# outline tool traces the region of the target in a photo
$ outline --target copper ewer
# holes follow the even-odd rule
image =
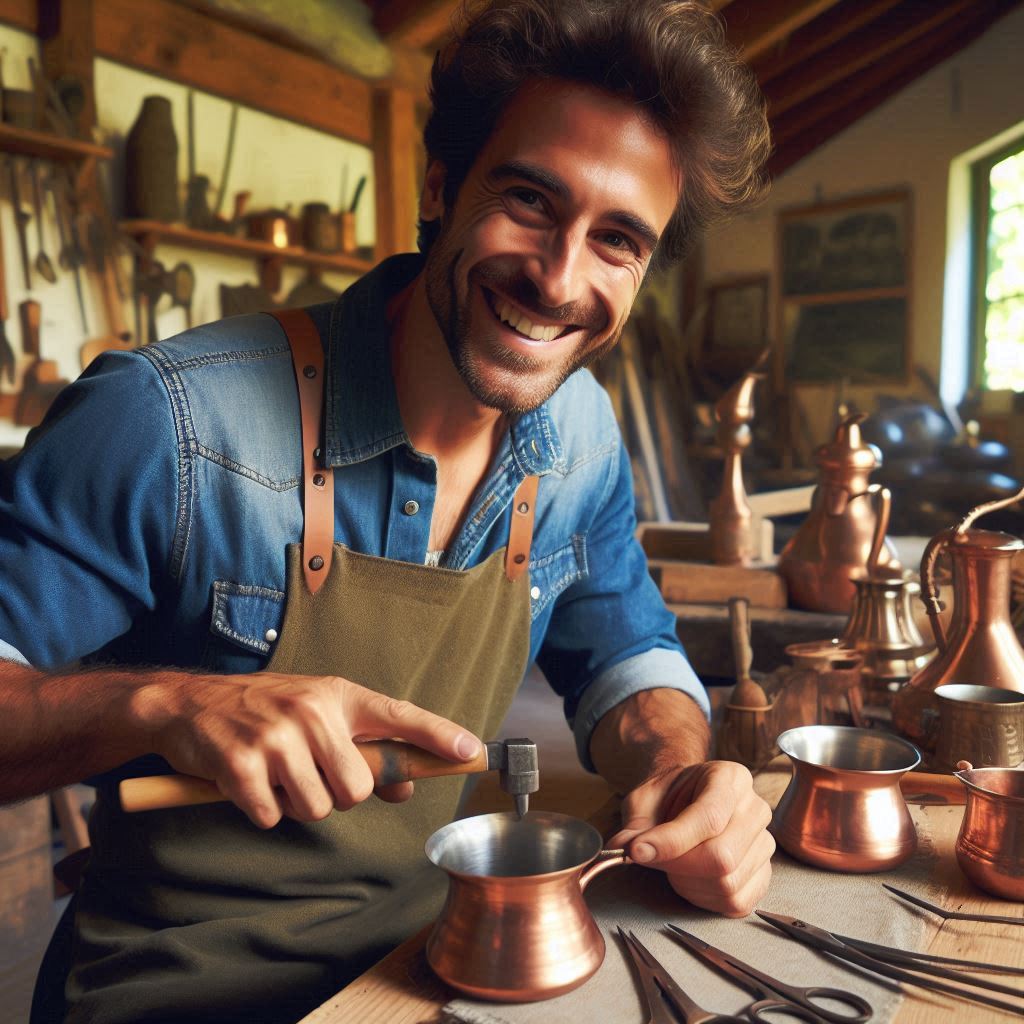
[[[819,867],[846,872],[870,872],[891,868],[907,860],[917,849],[916,831],[900,788],[900,778],[919,764],[921,755],[912,745],[897,737],[854,727],[814,725],[788,730],[778,737],[777,744],[793,761],[794,774],[776,809],[771,829],[779,845],[795,858]]]
[[[552,812],[530,812],[520,821],[514,813],[493,813],[455,821],[435,832],[426,843],[427,857],[450,876],[447,900],[427,942],[426,953],[430,966],[447,983],[474,997],[503,1002],[525,1002],[552,998],[576,988],[595,973],[604,959],[605,942],[582,896],[591,879],[611,867],[632,863],[623,850],[603,850],[599,832],[582,820]]]
[[[1010,900],[1024,901],[1024,769],[1000,768],[973,768],[969,767],[955,773],[967,789],[966,809],[956,845],[957,860],[964,874],[981,889]]]

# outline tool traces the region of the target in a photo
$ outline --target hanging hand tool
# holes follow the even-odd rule
[[[181,307],[185,314],[186,327],[190,329],[193,325],[192,318],[192,303],[195,287],[195,272],[189,263],[182,261],[165,273],[164,282],[165,293],[170,295],[172,300],[172,308]]]
[[[0,235],[0,377],[6,376],[9,383],[13,384],[15,379],[16,358],[14,352],[6,335],[6,321],[9,313],[7,304],[6,283],[2,235]]]
[[[39,174],[38,161],[33,159],[30,164],[30,170],[33,198],[33,209],[36,222],[36,229],[38,249],[35,262],[35,268],[42,278],[49,283],[56,283],[57,276],[52,262],[45,250],[45,243],[43,225],[43,200]]]
[[[60,178],[59,197],[57,191],[53,192],[55,204],[58,208],[58,220],[62,211],[67,231],[67,242],[58,257],[58,262],[63,266],[68,266],[73,272],[83,333],[87,335],[89,330],[85,307],[81,276],[81,269],[85,262],[86,256],[81,241],[72,200],[72,188],[68,179]]]
[[[32,287],[27,232],[27,224],[32,216],[22,209],[16,160],[12,157],[8,163],[8,169],[12,203],[19,240],[19,246],[25,286],[26,290],[31,291]]]
[[[471,774],[494,770],[499,771],[499,784],[514,800],[520,818],[528,811],[529,794],[539,789],[539,770],[536,744],[527,738],[487,742],[478,757],[469,762],[452,762],[407,743],[387,740],[358,743],[357,747],[369,766],[377,785],[385,785],[425,778]],[[121,806],[127,812],[142,811],[223,801],[227,799],[213,781],[186,775],[168,775],[127,779],[120,783]]]
[[[109,333],[105,336],[87,341],[81,348],[80,357],[82,369],[86,367],[102,352],[116,349],[124,351],[135,347],[132,335],[125,328],[120,296],[117,289],[114,273],[114,263],[116,256],[113,251],[108,250],[97,253],[100,259],[99,277]]]
[[[15,410],[15,424],[33,426],[41,422],[48,408],[58,393],[68,382],[60,377],[57,362],[41,358],[40,330],[41,324],[41,308],[39,303],[33,300],[25,300],[18,306],[22,330],[22,346],[25,354],[34,358],[33,362],[28,366],[23,377],[22,388]]]

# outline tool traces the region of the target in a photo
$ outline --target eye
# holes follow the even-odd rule
[[[543,198],[540,193],[535,190],[524,187],[516,187],[509,190],[509,196],[518,203],[531,208],[539,208],[543,202]]]
[[[607,230],[599,233],[597,238],[605,245],[611,249],[623,254],[628,253],[638,256],[640,255],[640,250],[636,243],[630,238],[621,232],[613,230]]]

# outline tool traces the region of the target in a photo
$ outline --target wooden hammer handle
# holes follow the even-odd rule
[[[410,744],[397,741],[370,741],[356,745],[367,762],[378,786],[424,778],[478,773],[489,770],[486,747],[482,745],[479,755],[470,762],[452,762]],[[119,791],[122,808],[127,812],[161,809],[223,801],[228,799],[212,781],[190,775],[171,775],[123,779]]]

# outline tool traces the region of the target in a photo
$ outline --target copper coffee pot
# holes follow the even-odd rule
[[[948,683],[983,685],[1024,692],[1024,653],[1009,617],[1011,563],[1016,553],[1024,548],[1024,542],[1007,533],[969,528],[982,515],[1008,506],[1024,498],[1024,489],[1011,498],[985,503],[971,510],[958,525],[935,536],[925,548],[921,565],[922,596],[939,650],[936,658],[914,675],[893,700],[893,724],[903,733],[930,749],[935,739],[927,725],[925,711],[936,708],[934,689]],[[939,615],[941,608],[934,576],[934,563],[942,550],[948,554],[952,567],[954,605],[948,633],[944,630]]]
[[[875,446],[862,440],[860,424],[867,416],[863,413],[852,413],[841,421],[831,442],[818,448],[815,455],[822,476],[813,496],[808,516],[780,554],[777,571],[785,578],[791,605],[802,609],[842,614],[850,612],[855,593],[853,574],[866,568],[876,539],[879,513],[872,507],[868,477],[882,463],[881,453]],[[896,565],[895,553],[884,539],[884,527],[874,562],[879,566]]]

